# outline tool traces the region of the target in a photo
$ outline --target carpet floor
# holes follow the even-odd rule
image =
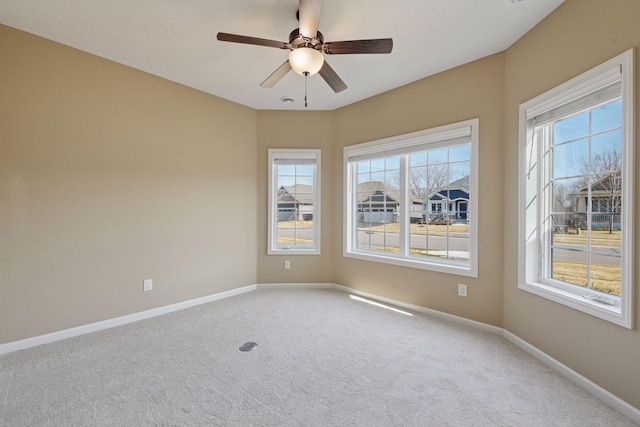
[[[339,291],[310,289],[272,289],[260,290],[135,323],[0,356],[0,426],[10,426],[346,426],[634,426],[629,419],[500,336],[422,314],[408,315],[367,304]],[[242,352],[238,348],[247,341],[259,344],[252,351]]]

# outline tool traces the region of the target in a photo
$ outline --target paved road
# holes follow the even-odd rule
[[[358,246],[362,248],[375,247],[380,248],[385,247],[399,247],[399,235],[391,233],[384,233],[376,231],[369,233],[365,231],[358,231]],[[445,236],[429,235],[428,240],[424,234],[411,234],[411,247],[420,250],[425,250],[428,242],[430,252],[447,250],[447,240]],[[604,246],[592,246],[591,262],[597,264],[620,265],[620,248]],[[582,245],[568,244],[556,245],[555,260],[582,263],[586,262],[586,253],[578,251],[586,248]],[[459,258],[469,251],[469,237],[467,232],[449,237],[448,250],[453,252]],[[296,237],[310,242],[312,238],[312,229],[297,229]],[[293,239],[294,229],[280,229],[279,233],[281,238]],[[483,242],[479,242],[481,250]]]

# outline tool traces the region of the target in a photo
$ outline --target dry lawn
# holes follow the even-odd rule
[[[591,244],[597,246],[620,247],[622,235],[620,230],[615,230],[610,234],[608,230],[591,230]],[[575,229],[570,229],[568,234],[556,233],[553,234],[554,243],[582,245],[586,246],[588,234],[586,230],[582,230],[581,234],[576,233]]]
[[[591,277],[592,289],[618,296],[620,295],[621,273],[620,266],[600,264],[591,264]],[[553,266],[554,271],[553,275],[555,279],[582,286],[586,286],[587,280],[586,268],[585,264],[562,261],[554,261]]]
[[[307,221],[280,221],[277,223],[277,227],[283,229],[309,229],[313,227],[313,222],[314,221],[311,220]]]
[[[427,231],[431,235],[447,236],[447,225],[430,225],[412,224],[409,225],[411,234],[422,235],[426,235]],[[375,232],[382,232],[399,233],[399,223],[389,223],[387,224],[382,224],[373,226],[369,228],[365,227],[360,228],[360,230],[369,230]],[[469,224],[459,224],[455,223],[448,226],[448,236],[461,236],[469,233]]]

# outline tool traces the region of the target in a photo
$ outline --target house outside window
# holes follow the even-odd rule
[[[632,87],[633,65],[633,50],[623,54],[520,106],[520,151],[519,288],[623,326],[632,328],[633,280],[633,143],[634,125]]]
[[[450,273],[477,278],[477,228],[475,223],[477,207],[477,163],[478,119],[463,122],[381,140],[344,147],[345,171],[345,231],[344,256]],[[465,190],[463,195],[459,190],[462,186]]]
[[[269,149],[268,153],[269,161],[269,174],[268,178],[269,200],[268,254],[320,254],[320,150],[312,149]]]

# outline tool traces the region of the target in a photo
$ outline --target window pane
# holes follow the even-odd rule
[[[296,165],[296,175],[299,176],[303,176],[312,177],[313,175],[315,165],[304,164],[306,165]]]
[[[449,169],[449,187],[453,188],[463,186],[469,187],[469,182],[468,178],[470,174],[470,162],[463,162],[457,163],[450,164]]]
[[[553,177],[558,178],[574,176],[586,174],[589,156],[589,152],[588,139],[582,139],[577,141],[555,146],[553,153]]]
[[[460,145],[461,146],[451,147],[449,150],[449,161],[451,162],[466,161],[470,160],[470,144]]]
[[[410,247],[410,256],[424,257],[426,256],[427,240],[427,224],[418,223],[412,223],[411,226],[409,243]]]
[[[444,149],[432,150],[428,151],[428,162],[429,164],[433,164],[446,163],[448,160],[448,149],[446,148],[442,148]]]
[[[584,112],[566,119],[557,121],[554,125],[554,142],[557,144],[567,141],[573,140],[587,136],[589,132],[589,112]]]
[[[295,174],[295,167],[297,166],[290,164],[285,164],[281,165],[276,165],[277,170],[277,174],[281,176],[284,175],[294,176]]]
[[[427,226],[428,239],[427,240],[427,256],[432,258],[447,259],[447,221],[441,216],[434,217],[429,222]]]
[[[447,187],[449,180],[449,172],[447,164],[440,164],[436,165],[427,167],[427,187],[429,191],[429,194],[433,194],[435,192],[443,189]]]
[[[448,254],[448,259],[459,261],[469,261],[469,251],[470,245],[468,233],[468,225],[461,225],[455,224],[450,227]]]
[[[552,245],[556,248],[561,248],[577,250],[585,252],[589,251],[588,242],[589,237],[585,215],[585,220],[577,219],[574,214],[554,214],[552,217]]]
[[[580,195],[586,196],[588,190],[586,186],[586,177],[584,178],[556,179],[552,183],[552,205],[551,209],[553,213],[570,213],[577,212],[579,208]],[[586,211],[585,207],[582,211]],[[568,225],[572,225],[570,221]]]
[[[370,172],[371,170],[371,168],[370,161],[361,161],[357,163],[357,169],[359,173]]]
[[[427,160],[428,156],[426,151],[422,151],[422,152],[411,153],[410,156],[410,166],[412,167],[419,166],[423,166],[427,164]]]
[[[385,168],[385,159],[383,158],[377,158],[379,159],[374,159],[370,161],[370,165],[371,169],[372,172],[379,171],[383,171]]]
[[[588,280],[588,254],[585,252],[573,250],[554,248],[552,251],[552,278],[563,282],[586,287]]]
[[[591,274],[591,288],[598,291],[618,296],[620,295],[621,287],[621,261],[620,257],[614,257],[603,255],[592,255]]]
[[[401,201],[399,187],[400,176],[399,171],[400,162],[398,156],[374,159],[370,161],[371,169],[375,172],[367,173],[360,173],[360,165],[365,162],[358,162],[357,218],[358,238],[357,245],[358,249],[395,253],[399,253],[398,220],[398,212]]]
[[[618,100],[604,105],[593,110],[592,115],[592,133],[598,133],[603,131],[622,127],[622,100]]]

